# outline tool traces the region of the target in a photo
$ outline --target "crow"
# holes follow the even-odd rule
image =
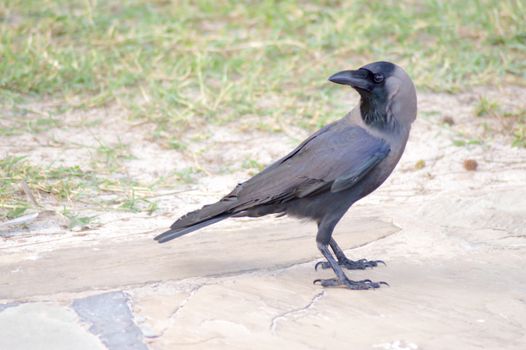
[[[356,70],[345,70],[331,76],[328,81],[351,86],[360,94],[360,103],[343,118],[327,125],[310,136],[291,152],[248,180],[237,185],[232,191],[217,202],[188,213],[175,221],[169,230],[155,237],[160,244],[231,217],[258,217],[270,214],[288,215],[315,221],[318,228],[316,239],[318,248],[326,260],[315,265],[334,270],[336,278],[314,280],[324,287],[343,286],[354,290],[373,289],[387,283],[368,280],[354,281],[348,278],[342,269],[363,269],[376,266],[384,261],[363,259],[354,261],[347,258],[332,236],[334,228],[353,203],[368,195],[382,184],[393,171],[404,151],[412,123],[417,117],[417,99],[414,84],[406,72],[394,63],[380,61],[368,64]]]

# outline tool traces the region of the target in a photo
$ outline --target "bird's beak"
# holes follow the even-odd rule
[[[368,78],[369,72],[365,70],[360,69],[358,70],[347,70],[339,72],[331,76],[328,80],[338,84],[349,85],[354,88],[363,90],[368,91],[372,91],[373,85]]]

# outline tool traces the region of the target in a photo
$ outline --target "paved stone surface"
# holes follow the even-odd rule
[[[140,236],[133,240],[106,240],[77,247],[40,252],[37,259],[12,260],[0,265],[0,299],[27,297],[63,292],[80,291],[92,289],[112,288],[165,280],[179,280],[192,277],[209,276],[272,268],[313,260],[320,257],[314,241],[315,233],[315,224],[281,219],[262,222],[246,222],[246,229],[243,223],[224,230],[225,225],[208,229],[197,235],[186,236],[174,244],[153,244],[151,236],[146,238]],[[357,246],[399,231],[399,228],[378,218],[365,216],[356,218],[338,229],[341,242],[345,247]]]
[[[19,305],[18,303],[8,303],[4,304],[0,304],[0,312],[1,312],[8,308],[15,307]]]
[[[74,312],[67,308],[55,303],[28,303],[6,309],[0,313],[0,349],[13,350],[42,350],[46,349],[61,350],[69,350],[73,349],[86,350],[92,350],[105,349],[99,340],[95,335],[89,333],[79,322]]]
[[[128,349],[131,350],[143,350],[147,349],[142,340],[142,334],[139,328],[135,324],[133,320],[133,316],[128,306],[128,297],[122,292],[111,292],[74,300],[72,307],[80,317],[82,321],[90,325],[89,331],[99,337],[106,347],[110,350]]]

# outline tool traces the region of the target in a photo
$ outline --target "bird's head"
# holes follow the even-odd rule
[[[395,64],[388,62],[375,62],[364,66],[356,70],[350,70],[342,71],[333,75],[329,79],[330,81],[339,84],[349,85],[355,89],[361,96],[360,107],[361,115],[365,123],[371,126],[379,128],[386,128],[409,127],[416,118],[417,106],[416,90],[412,81],[405,71]]]

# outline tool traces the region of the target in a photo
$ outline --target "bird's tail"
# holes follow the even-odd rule
[[[223,220],[231,216],[227,214],[222,214],[186,227],[173,228],[159,235],[154,238],[159,243],[163,243],[179,237],[205,227],[213,224]]]

